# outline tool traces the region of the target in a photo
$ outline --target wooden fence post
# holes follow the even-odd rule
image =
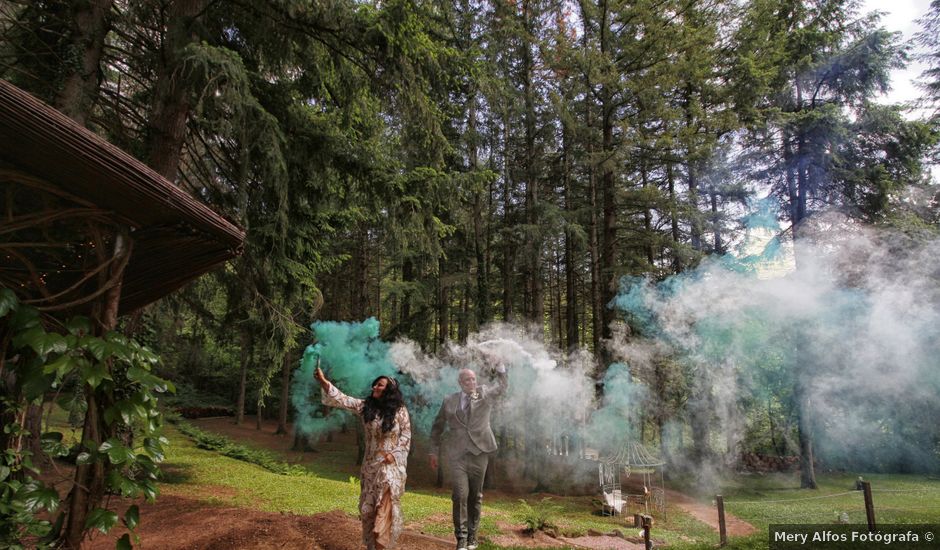
[[[874,509],[870,482],[866,481],[861,481],[864,494],[864,499],[866,510],[866,515],[869,531],[873,533],[876,529]]]
[[[641,515],[643,532],[644,536],[644,540],[645,550],[652,550],[651,531],[652,517],[648,515]]]
[[[726,522],[723,499],[723,495],[717,495],[716,499],[718,511],[719,533],[720,541],[720,546],[724,546],[727,545],[727,535]]]

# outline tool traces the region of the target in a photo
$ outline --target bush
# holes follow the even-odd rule
[[[526,526],[525,531],[528,533],[533,533],[538,530],[549,532],[552,534],[557,531],[558,527],[553,517],[561,512],[561,507],[550,503],[552,497],[545,497],[533,506],[523,499],[519,499],[521,510],[522,508],[522,521]]]
[[[302,475],[311,474],[305,468],[287,463],[279,460],[269,452],[252,448],[233,442],[224,436],[203,431],[185,422],[178,422],[176,425],[179,431],[191,438],[199,448],[217,452],[228,457],[258,465],[272,472],[283,475]]]
[[[194,419],[210,417],[229,416],[233,416],[234,412],[229,408],[213,406],[200,407],[192,406],[182,407],[174,409],[178,414],[184,418],[190,419]]]

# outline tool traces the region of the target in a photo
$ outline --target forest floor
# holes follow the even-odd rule
[[[360,524],[348,511],[337,509],[310,514],[263,510],[264,506],[245,505],[237,490],[225,485],[198,484],[198,490],[168,483],[162,485],[160,497],[153,503],[139,503],[142,520],[136,531],[140,548],[181,549],[249,549],[304,548],[319,550],[359,550]],[[322,464],[324,472],[317,475],[341,479],[347,474],[355,474],[355,466],[348,463],[350,441],[338,443],[346,449],[341,457],[330,451],[335,445],[318,445],[319,452],[291,451],[292,438],[275,434],[275,424],[265,422],[259,431],[253,418],[238,426],[229,418],[210,418],[191,422],[203,430],[224,435],[236,442],[272,451],[287,462],[307,465],[313,462]],[[589,530],[581,536],[550,536],[542,532],[528,534],[516,517],[500,516],[491,520],[482,550],[504,548],[588,548],[602,550],[632,550],[644,547],[635,528]],[[399,543],[401,550],[433,550],[454,548],[453,538],[448,534],[450,525],[449,509],[418,520],[406,518],[406,529]],[[714,508],[670,489],[666,495],[673,505],[717,531]],[[415,464],[409,470],[409,490],[427,491],[445,497],[446,491],[435,488],[430,471],[422,464]],[[124,532],[116,528],[108,535],[94,537],[85,547],[95,550],[113,548],[114,542]],[[744,521],[728,517],[729,536],[753,533],[755,529]],[[493,491],[487,493],[487,499],[515,503],[520,495]],[[175,472],[172,449],[168,461],[169,477],[189,477],[189,473]],[[538,498],[564,498],[539,494]],[[258,494],[257,503],[265,500]]]

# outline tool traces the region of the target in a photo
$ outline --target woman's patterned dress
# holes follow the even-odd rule
[[[397,412],[394,425],[388,433],[382,433],[382,417],[377,415],[372,421],[364,423],[365,441],[365,452],[361,469],[361,490],[359,506],[363,535],[363,546],[368,550],[393,549],[402,530],[402,519],[400,499],[405,489],[407,462],[412,433],[409,415],[404,405]],[[364,400],[347,396],[331,384],[329,391],[323,393],[322,401],[324,405],[346,409],[361,417],[364,405]],[[385,452],[394,455],[394,462],[390,464],[384,462]],[[387,494],[388,498],[382,499]]]

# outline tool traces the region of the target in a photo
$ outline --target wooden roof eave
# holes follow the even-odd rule
[[[0,160],[60,188],[65,192],[113,213],[113,220],[130,224],[135,245],[122,285],[121,313],[126,313],[162,297],[221,263],[241,253],[245,236],[242,230],[132,156],[16,86],[0,79]]]

